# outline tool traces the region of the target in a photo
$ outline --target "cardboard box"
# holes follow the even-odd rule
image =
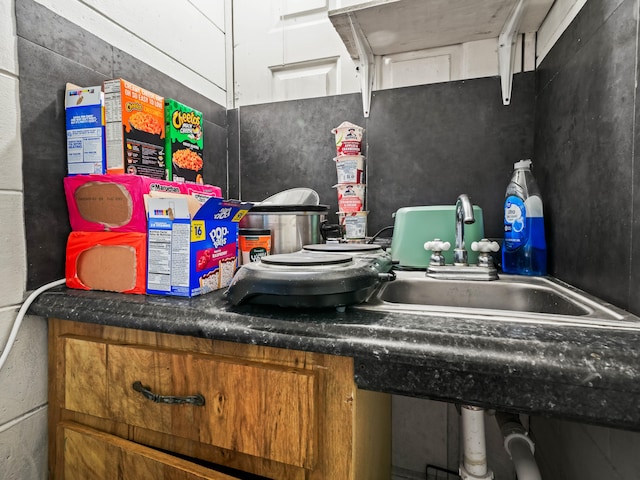
[[[114,291],[112,292],[142,294],[146,293],[146,251],[147,237],[145,233],[79,232],[71,232],[67,241],[65,274],[67,287],[76,289]]]
[[[106,163],[105,136],[104,98],[101,86],[82,88],[68,83],[65,92],[65,107],[67,146],[67,170],[69,175],[90,174],[105,174]]]
[[[229,285],[238,265],[238,223],[253,205],[236,201],[228,201],[218,198],[210,198],[192,216],[190,212],[186,196],[181,198],[148,198],[148,250],[147,293],[151,294],[185,296],[190,297],[206,293]]]
[[[203,184],[203,133],[204,121],[202,113],[173,99],[165,99],[166,143],[167,166],[169,174],[168,178],[177,181]]]
[[[147,233],[147,224],[144,195],[154,190],[176,193],[182,193],[181,186],[171,182],[133,175],[85,175],[79,176],[65,177],[63,181],[71,228],[75,231],[99,231],[132,232]]]
[[[210,197],[223,198],[222,191],[220,187],[206,184],[203,185],[199,184],[185,183],[181,185],[182,193],[192,196],[198,200],[202,204],[206,202]]]
[[[159,179],[169,179],[165,155],[165,138],[164,97],[144,89],[122,79],[104,81],[103,87],[105,99],[107,174],[121,174],[125,173],[141,175]]]
[[[64,187],[71,227],[75,231],[102,231],[147,233],[147,218],[145,202],[145,194],[188,194],[201,204],[213,196],[222,197],[221,189],[215,186],[207,185],[184,184],[134,175],[85,175],[64,177]]]

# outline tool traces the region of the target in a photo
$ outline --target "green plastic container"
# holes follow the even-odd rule
[[[455,246],[455,205],[417,206],[400,208],[394,215],[394,229],[391,248],[392,261],[397,262],[400,267],[422,269],[426,268],[429,264],[430,257],[432,252],[424,249],[424,243],[438,238],[451,243],[450,249],[443,253],[447,264],[453,263],[453,250]],[[477,263],[478,253],[471,250],[471,242],[484,239],[484,231],[482,209],[473,205],[475,222],[471,224],[466,224],[464,230],[465,234],[464,238],[470,264]]]

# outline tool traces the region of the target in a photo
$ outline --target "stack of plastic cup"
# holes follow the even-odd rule
[[[364,242],[367,231],[367,212],[365,208],[366,188],[364,181],[364,168],[365,158],[362,154],[361,148],[364,129],[349,122],[344,122],[332,130],[335,136],[337,155],[334,159],[336,167],[338,183],[333,187],[337,190],[338,202],[338,215],[344,238],[347,242]]]

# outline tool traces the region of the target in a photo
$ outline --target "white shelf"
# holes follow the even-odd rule
[[[354,61],[362,68],[370,63],[363,56],[380,56],[433,48],[492,38],[505,37],[520,0],[375,0],[328,12],[329,17]],[[524,5],[512,34],[536,32],[555,0],[524,0]],[[499,55],[500,59],[510,58],[511,44],[500,47]],[[510,80],[512,68],[501,68],[503,83]],[[365,85],[372,84],[371,79],[367,77]],[[371,76],[374,69],[365,67]]]

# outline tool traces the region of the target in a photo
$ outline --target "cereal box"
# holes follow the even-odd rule
[[[67,166],[69,175],[90,174],[100,174],[105,173],[105,162],[106,158],[105,143],[104,99],[101,86],[82,88],[68,83],[65,92],[65,108],[67,143]]]
[[[253,205],[249,203],[215,198],[208,199],[194,214],[190,214],[186,195],[182,198],[173,196],[166,198],[148,198],[148,240],[147,293],[160,295],[195,296],[229,286],[238,265],[238,223]]]
[[[107,174],[135,174],[160,179],[169,179],[166,165],[165,146],[164,98],[122,79],[104,81],[103,87],[105,99]]]
[[[169,177],[175,181],[191,182],[200,184],[204,183],[203,176],[203,117],[202,113],[173,99],[165,99],[166,143],[167,166]]]

